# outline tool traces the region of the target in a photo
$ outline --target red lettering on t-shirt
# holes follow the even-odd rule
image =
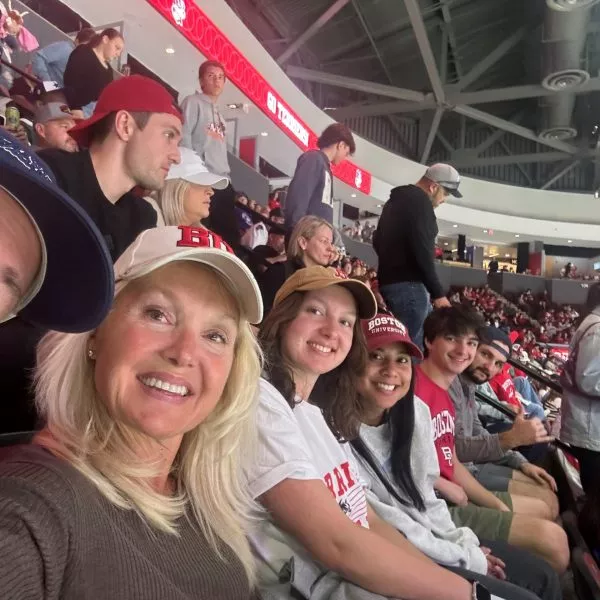
[[[340,466],[343,471],[346,478],[346,480],[348,488],[354,487],[355,483],[350,470],[350,465],[347,461],[343,463]]]
[[[326,485],[334,498],[336,498],[336,494],[334,489],[332,477],[331,473],[326,473],[323,479]]]
[[[337,497],[341,497],[343,495],[348,491],[343,478],[343,475],[338,468],[334,468],[334,473],[337,483]]]

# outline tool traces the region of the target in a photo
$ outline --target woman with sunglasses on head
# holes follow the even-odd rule
[[[440,474],[428,406],[413,395],[412,360],[422,358],[421,350],[411,341],[405,326],[391,315],[379,314],[374,318],[362,323],[369,353],[367,366],[355,376],[362,412],[359,437],[351,442],[360,468],[361,476],[368,486],[367,499],[378,515],[399,531],[424,554],[467,579],[481,582],[493,593],[505,598],[524,600],[538,596],[546,600],[557,600],[561,595],[558,578],[548,563],[525,551],[501,542],[480,542],[470,528],[454,526],[445,501],[437,498],[433,485]],[[336,411],[337,407],[324,405],[325,413]]]
[[[386,597],[416,600],[464,600],[490,598],[489,592],[438,566],[415,548],[393,527],[384,522],[369,506],[348,444],[340,444],[329,428],[328,423],[345,439],[352,437],[358,428],[358,403],[353,374],[364,369],[366,353],[359,317],[373,317],[376,311],[375,299],[364,283],[340,277],[333,269],[314,266],[299,270],[289,278],[276,295],[272,310],[263,323],[259,336],[266,359],[265,376],[260,385],[257,425],[259,440],[257,457],[248,462],[247,472],[250,492],[266,509],[258,528],[251,536],[251,544],[259,562],[259,588],[268,599],[295,597],[316,600],[381,600]],[[335,409],[324,415],[315,403],[329,397]]]

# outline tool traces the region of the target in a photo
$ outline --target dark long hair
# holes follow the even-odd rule
[[[386,421],[391,430],[392,435],[390,456],[392,476],[395,484],[406,497],[400,495],[366,444],[360,436],[351,442],[355,450],[369,465],[389,492],[397,501],[406,506],[414,506],[421,512],[425,510],[423,496],[414,481],[411,466],[411,451],[415,420],[414,401],[414,376],[411,376],[411,381],[407,394],[397,402],[388,412],[386,416]]]
[[[102,40],[105,35],[109,40],[111,40],[118,38],[124,39],[123,38],[122,34],[117,30],[113,28],[108,28],[99,33],[93,36],[90,40],[87,45],[93,49],[99,46]]]
[[[350,440],[357,436],[360,425],[361,409],[353,373],[364,371],[367,359],[366,345],[359,318],[353,327],[353,342],[347,357],[341,364],[333,370],[320,376],[311,394],[310,401],[321,409],[328,425],[339,441]],[[281,350],[282,340],[288,326],[297,317],[306,292],[295,292],[271,310],[261,326],[258,338],[265,357],[265,372],[271,384],[281,393],[292,409],[295,407],[296,386],[293,378],[293,366]]]

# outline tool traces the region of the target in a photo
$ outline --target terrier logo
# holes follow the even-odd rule
[[[185,0],[173,0],[171,8],[171,12],[174,20],[179,27],[183,26],[186,18],[186,9]]]
[[[359,169],[356,170],[355,179],[355,187],[359,189],[361,188],[362,182],[362,171]]]

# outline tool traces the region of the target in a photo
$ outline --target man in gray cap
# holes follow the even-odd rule
[[[381,293],[388,307],[398,319],[407,326],[412,340],[422,348],[423,323],[431,308],[431,299],[436,308],[450,305],[435,271],[434,261],[435,243],[438,231],[434,209],[444,203],[450,194],[461,199],[462,195],[458,190],[460,182],[459,173],[448,164],[434,164],[428,168],[422,178],[414,185],[401,186],[392,189],[390,198],[384,207],[372,242],[379,258],[378,277]]]
[[[79,149],[76,141],[68,134],[69,130],[75,126],[76,122],[68,106],[58,102],[50,102],[39,107],[35,114],[34,125],[36,136],[36,149],[56,148],[68,152],[75,152]]]

